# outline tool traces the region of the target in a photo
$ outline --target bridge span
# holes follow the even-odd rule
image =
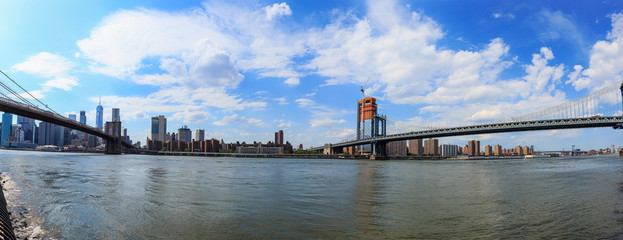
[[[99,129],[79,122],[52,112],[18,102],[4,97],[0,97],[0,111],[47,122],[61,126],[81,131],[102,138],[107,141],[106,144],[106,154],[118,154],[121,150],[121,146],[128,148],[133,148],[133,146],[127,142],[123,141],[122,138],[102,131]]]
[[[387,142],[414,139],[420,139],[469,135],[495,133],[546,130],[562,129],[611,127],[615,129],[623,129],[623,116],[612,116],[610,117],[599,117],[579,118],[565,119],[543,120],[486,124],[456,127],[444,128],[396,134],[343,142],[328,145],[331,148],[338,148],[371,144],[375,153],[382,153]],[[310,148],[314,151],[322,151],[325,147],[320,147]]]

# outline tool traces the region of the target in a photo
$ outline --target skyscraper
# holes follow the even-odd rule
[[[96,108],[96,127],[102,131],[103,131],[103,108],[101,105],[101,95],[100,98],[99,104]]]
[[[371,136],[372,122],[374,117],[377,113],[376,99],[372,97],[367,97],[358,101],[357,106],[357,139],[367,138]]]
[[[2,116],[2,130],[0,138],[1,145],[4,146],[9,146],[10,141],[10,137],[12,125],[12,114],[6,113],[5,112]]]
[[[279,130],[278,132],[275,132],[275,144],[279,145],[283,145],[284,144],[283,139],[284,139],[284,135],[283,130]]]
[[[24,133],[24,137],[23,141],[28,142],[34,143],[34,137],[36,124],[35,126],[35,120],[30,118],[19,116],[17,118],[17,124],[20,124],[22,129]]]
[[[179,141],[181,141],[186,143],[190,143],[192,140],[191,131],[185,124],[183,127],[178,129],[177,139],[178,137]]]
[[[86,112],[84,111],[80,111],[80,123],[86,125],[86,120],[87,122],[86,116]]]
[[[77,114],[69,114],[68,117],[73,120],[76,121],[77,120],[76,115]]]
[[[112,108],[112,121],[115,122],[120,122],[120,112],[119,108]]]
[[[164,142],[165,141],[166,127],[166,119],[163,115],[159,115],[159,116],[151,118],[151,140]]]
[[[39,125],[39,135],[37,144],[41,146],[48,145],[53,145],[54,143],[54,131],[55,125],[47,122],[40,122]]]
[[[202,129],[197,129],[195,132],[195,141],[204,141],[205,137],[205,135],[204,137],[205,131]]]

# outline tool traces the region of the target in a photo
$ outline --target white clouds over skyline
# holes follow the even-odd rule
[[[248,136],[261,136],[253,132],[259,126],[270,128],[291,128],[305,126],[297,134],[306,133],[306,144],[322,142],[329,135],[344,136],[354,133],[355,114],[351,111],[356,100],[330,100],[348,94],[356,95],[360,83],[372,77],[365,94],[379,98],[379,103],[400,114],[402,118],[438,126],[444,126],[500,120],[511,116],[520,115],[567,101],[577,91],[593,90],[597,87],[623,80],[623,14],[610,14],[612,28],[605,38],[594,43],[587,53],[590,57],[588,64],[567,61],[555,45],[567,34],[582,46],[582,30],[571,15],[558,10],[537,9],[529,19],[538,22],[535,40],[539,46],[512,46],[513,40],[494,34],[470,39],[452,31],[443,18],[433,19],[434,14],[408,6],[399,0],[381,1],[370,0],[360,9],[355,6],[303,13],[299,3],[290,5],[286,2],[241,4],[224,1],[207,1],[195,7],[182,10],[162,10],[145,7],[117,10],[103,18],[79,39],[75,40],[72,59],[48,52],[34,54],[21,63],[15,64],[12,69],[46,79],[37,93],[43,95],[54,88],[69,91],[80,87],[78,78],[100,75],[120,80],[129,86],[141,88],[141,92],[131,93],[126,89],[115,92],[104,92],[102,99],[105,106],[122,106],[127,120],[145,120],[149,115],[165,114],[176,123],[240,127],[239,133]],[[482,15],[482,21],[510,24],[526,21],[522,14],[508,9],[494,10]],[[457,38],[470,40],[470,46],[448,44]]]

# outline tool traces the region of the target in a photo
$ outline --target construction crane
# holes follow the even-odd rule
[[[363,83],[365,84],[361,86],[362,98],[362,100],[366,97],[364,96],[365,88],[369,82],[371,78],[369,77],[365,83]]]

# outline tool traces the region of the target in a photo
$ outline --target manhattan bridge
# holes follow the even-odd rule
[[[377,114],[375,98],[363,97],[363,86],[362,90],[362,99],[358,103],[357,129],[354,134],[336,143],[329,143],[319,147],[314,147],[309,150],[322,151],[326,154],[342,153],[343,149],[348,147],[367,148],[372,155],[385,155],[385,147],[387,143],[395,141],[481,134],[543,130],[610,127],[617,129],[623,129],[623,82],[618,82],[612,85],[606,86],[583,97],[531,113],[512,117],[490,123],[474,124],[464,124],[452,127],[443,127],[417,126],[400,121],[394,120],[386,116]]]

